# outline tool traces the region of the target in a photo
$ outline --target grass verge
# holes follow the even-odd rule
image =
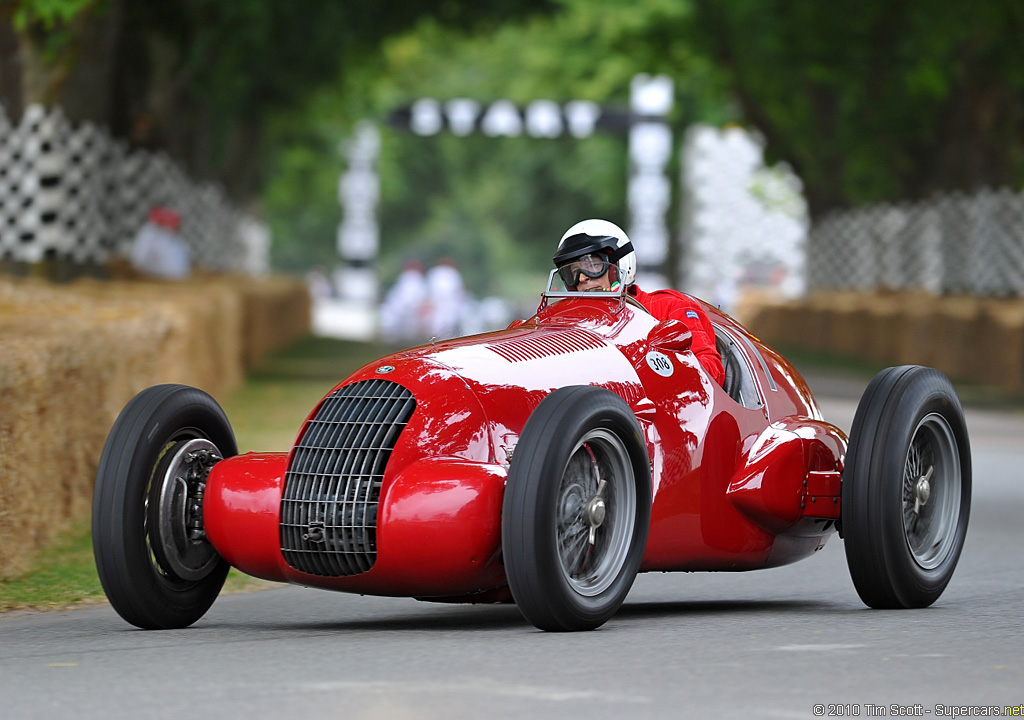
[[[387,348],[373,344],[309,337],[268,359],[250,375],[246,382],[220,401],[233,425],[240,452],[288,450],[303,422],[315,405],[331,388],[357,368],[387,353]],[[55,609],[104,600],[93,558],[89,521],[82,521],[72,526],[53,543],[38,554],[28,572],[13,578],[0,579],[0,611],[23,609]],[[232,570],[225,586],[225,592],[243,591],[271,584]]]

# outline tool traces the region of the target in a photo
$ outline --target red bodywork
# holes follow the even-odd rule
[[[534,318],[505,330],[401,351],[364,367],[337,386],[384,377],[411,391],[417,406],[392,451],[384,473],[376,521],[376,558],[370,570],[342,577],[325,577],[297,571],[283,557],[279,524],[283,489],[291,453],[251,453],[218,462],[207,481],[203,517],[208,539],[226,560],[249,575],[348,592],[465,600],[500,599],[508,593],[501,553],[501,514],[504,483],[517,439],[530,414],[553,389],[569,385],[598,385],[619,394],[634,411],[645,435],[652,469],[653,506],[642,570],[744,570],[783,565],[810,555],[825,545],[839,516],[839,484],[847,439],[841,430],[823,421],[806,383],[785,359],[752,337],[732,319],[707,307],[718,334],[733,344],[738,369],[747,376],[746,408],[708,377],[688,348],[689,330],[672,320],[662,324],[638,307],[621,300],[575,298],[544,306]]]

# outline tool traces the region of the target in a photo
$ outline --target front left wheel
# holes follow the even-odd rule
[[[951,383],[939,370],[918,366],[900,366],[881,371],[868,386],[859,405],[853,424],[842,482],[842,526],[845,548],[852,580],[863,602],[873,608],[920,608],[934,604],[950,581],[963,548],[969,518],[972,480],[969,441],[962,407]]]
[[[128,622],[142,629],[182,628],[193,624],[209,609],[221,589],[229,568],[205,537],[202,519],[202,501],[207,476],[216,462],[237,453],[236,443],[226,416],[216,401],[203,391],[183,385],[160,385],[143,390],[128,403],[117,419],[107,439],[98,468],[93,500],[92,527],[94,554],[101,584],[114,609]]]
[[[651,507],[650,463],[641,431],[632,411],[620,397],[600,387],[579,386],[559,389],[544,399],[528,419],[514,452],[504,495],[502,525],[503,560],[513,598],[526,619],[540,629],[552,631],[588,630],[601,626],[618,610],[632,586],[645,550]]]

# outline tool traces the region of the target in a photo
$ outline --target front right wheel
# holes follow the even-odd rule
[[[558,389],[546,398],[530,416],[513,454],[503,503],[502,538],[505,568],[513,598],[526,619],[542,630],[561,631],[594,629],[604,623],[618,610],[632,586],[643,556],[650,519],[651,489],[649,462],[641,431],[632,411],[620,397],[600,387],[580,386]]]

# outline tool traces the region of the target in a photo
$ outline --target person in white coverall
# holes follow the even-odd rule
[[[443,258],[429,270],[426,277],[429,300],[431,305],[430,322],[430,335],[438,339],[446,339],[455,337],[460,333],[462,314],[466,306],[467,299],[461,275],[452,259]]]
[[[381,332],[385,341],[395,343],[405,343],[418,342],[427,338],[429,331],[427,324],[428,296],[426,279],[423,272],[423,265],[417,261],[409,261],[405,265],[395,283],[388,292],[380,311]]]
[[[178,280],[187,278],[190,273],[190,262],[188,246],[179,233],[181,218],[176,212],[162,207],[155,207],[151,211],[146,222],[137,234],[132,247],[130,259],[134,268],[146,275],[163,279]]]

